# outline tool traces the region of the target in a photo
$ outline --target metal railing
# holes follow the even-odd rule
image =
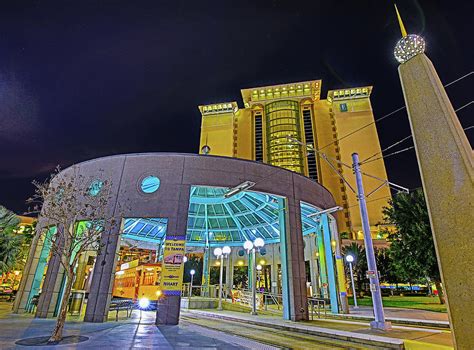
[[[271,312],[275,312],[280,313],[283,307],[282,296],[281,294],[272,293],[268,292],[256,291],[257,305],[257,309],[263,310]],[[248,289],[232,289],[233,298],[233,302],[239,303],[248,306],[252,307],[252,291]]]
[[[219,291],[219,285],[211,285],[207,286],[193,285],[190,292],[190,283],[183,283],[182,287],[182,291],[181,295],[184,297],[189,297],[191,293],[191,297],[196,297],[219,298],[219,292],[221,292],[223,299],[227,299],[229,294],[227,286],[224,285],[221,291]]]
[[[267,292],[257,291],[257,309],[264,310],[269,312],[280,313],[283,309],[283,298],[282,294],[273,293]],[[232,289],[230,292],[225,284],[221,291],[223,300],[226,300],[231,298],[233,303],[237,303],[251,307],[252,303],[252,291],[248,289]],[[325,299],[314,297],[307,297],[308,307],[308,312],[311,320],[314,320],[315,315],[319,318],[327,316],[327,308],[329,305]],[[219,289],[219,285],[212,285],[206,286],[192,285],[191,297],[197,297],[218,298]],[[183,297],[190,297],[190,287],[189,283],[183,283],[182,292]]]
[[[318,318],[321,318],[321,314],[323,310],[324,314],[325,318],[327,314],[327,307],[326,300],[318,298],[310,297],[307,298],[308,302],[308,311],[312,321],[313,319],[314,321],[314,315],[316,314]]]

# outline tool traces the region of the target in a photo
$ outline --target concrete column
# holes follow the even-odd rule
[[[306,285],[306,278],[304,254],[304,247],[303,240],[300,203],[291,198],[287,198],[285,210],[281,211],[286,214],[285,232],[280,235],[281,240],[284,245],[285,251],[282,250],[282,278],[284,275],[284,264],[283,257],[286,256],[286,267],[288,279],[288,290],[289,304],[284,306],[289,307],[289,318],[293,321],[308,320],[307,296]],[[284,317],[287,316],[284,309]]]
[[[232,252],[228,257],[226,263],[226,279],[227,293],[230,294],[233,284],[233,256],[234,252]]]
[[[309,253],[310,271],[310,275],[313,294],[314,295],[319,295],[320,291],[319,280],[319,269],[316,255],[317,249],[316,243],[315,240],[315,236],[316,235],[313,234],[309,235]]]
[[[440,272],[447,296],[449,317],[456,349],[474,349],[474,333],[471,328],[474,323],[474,314],[472,310],[472,292],[474,288],[474,274],[472,273],[474,238],[474,160],[472,148],[458,119],[451,103],[432,63],[425,54],[419,54],[399,66],[399,72],[413,136],[424,191],[427,203]]]
[[[181,294],[177,295],[166,295],[158,300],[155,324],[158,325],[177,325],[179,322],[180,310]],[[176,217],[169,221],[167,234],[175,234],[186,235],[190,193],[190,185],[181,185],[179,189],[179,199]]]
[[[202,283],[203,291],[203,296],[209,296],[210,274],[210,269],[211,261],[210,263],[211,255],[211,249],[209,244],[204,250],[203,261]]]
[[[248,261],[248,268],[247,272],[248,278],[248,284],[247,289],[250,290],[251,290],[255,282],[253,279],[253,265],[254,267],[253,257],[251,252],[250,251],[247,255]]]
[[[106,226],[101,235],[101,244],[102,248],[99,252],[94,267],[84,321],[87,322],[105,322],[107,319],[110,301],[112,297],[113,284],[115,276],[115,272],[117,261],[116,254],[120,247],[120,231],[122,223],[122,218],[117,217],[112,225],[106,222]]]
[[[30,294],[35,278],[36,270],[39,263],[43,246],[43,240],[42,233],[45,229],[41,218],[36,227],[36,231],[31,244],[26,264],[22,272],[22,276],[13,307],[13,313],[22,313],[28,310],[28,304],[31,298]]]
[[[61,288],[64,275],[64,269],[61,264],[59,253],[52,253],[51,257],[48,263],[48,266],[42,289],[38,303],[35,317],[42,318],[52,317],[54,314],[58,300],[58,296],[61,292]],[[58,236],[59,241],[57,251],[57,252],[61,252],[61,246],[64,239],[64,236]]]
[[[60,291],[64,274],[64,269],[61,265],[59,255],[54,254],[51,258],[48,264],[48,268],[46,274],[43,284],[43,288],[40,295],[35,316],[39,318],[43,318],[52,317],[54,313],[55,307],[58,300],[58,295]]]
[[[272,252],[271,273],[271,292],[275,294],[278,294],[278,282],[279,284],[278,277],[278,261],[277,256],[279,256],[279,252],[278,251],[279,245],[277,244],[273,244],[272,247]]]

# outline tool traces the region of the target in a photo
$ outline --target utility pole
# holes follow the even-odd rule
[[[362,180],[362,175],[360,170],[359,157],[357,153],[352,153],[353,166],[353,170],[355,174],[357,187],[357,196],[360,210],[364,239],[368,268],[367,275],[370,282],[370,289],[372,297],[375,321],[370,322],[371,328],[378,329],[387,330],[391,329],[391,323],[386,321],[385,320],[378,274],[375,257],[369,222],[365,196]]]

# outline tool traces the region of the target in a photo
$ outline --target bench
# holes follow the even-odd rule
[[[116,321],[118,321],[118,314],[120,310],[126,310],[127,314],[127,318],[131,317],[134,305],[133,301],[129,299],[113,299],[110,304],[109,309],[109,311],[116,311]]]

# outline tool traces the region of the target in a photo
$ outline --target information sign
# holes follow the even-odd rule
[[[161,287],[165,296],[168,295],[181,295],[182,283],[184,266],[184,262],[183,260],[185,252],[185,236],[171,236],[167,235],[165,241],[162,266],[161,283]]]

